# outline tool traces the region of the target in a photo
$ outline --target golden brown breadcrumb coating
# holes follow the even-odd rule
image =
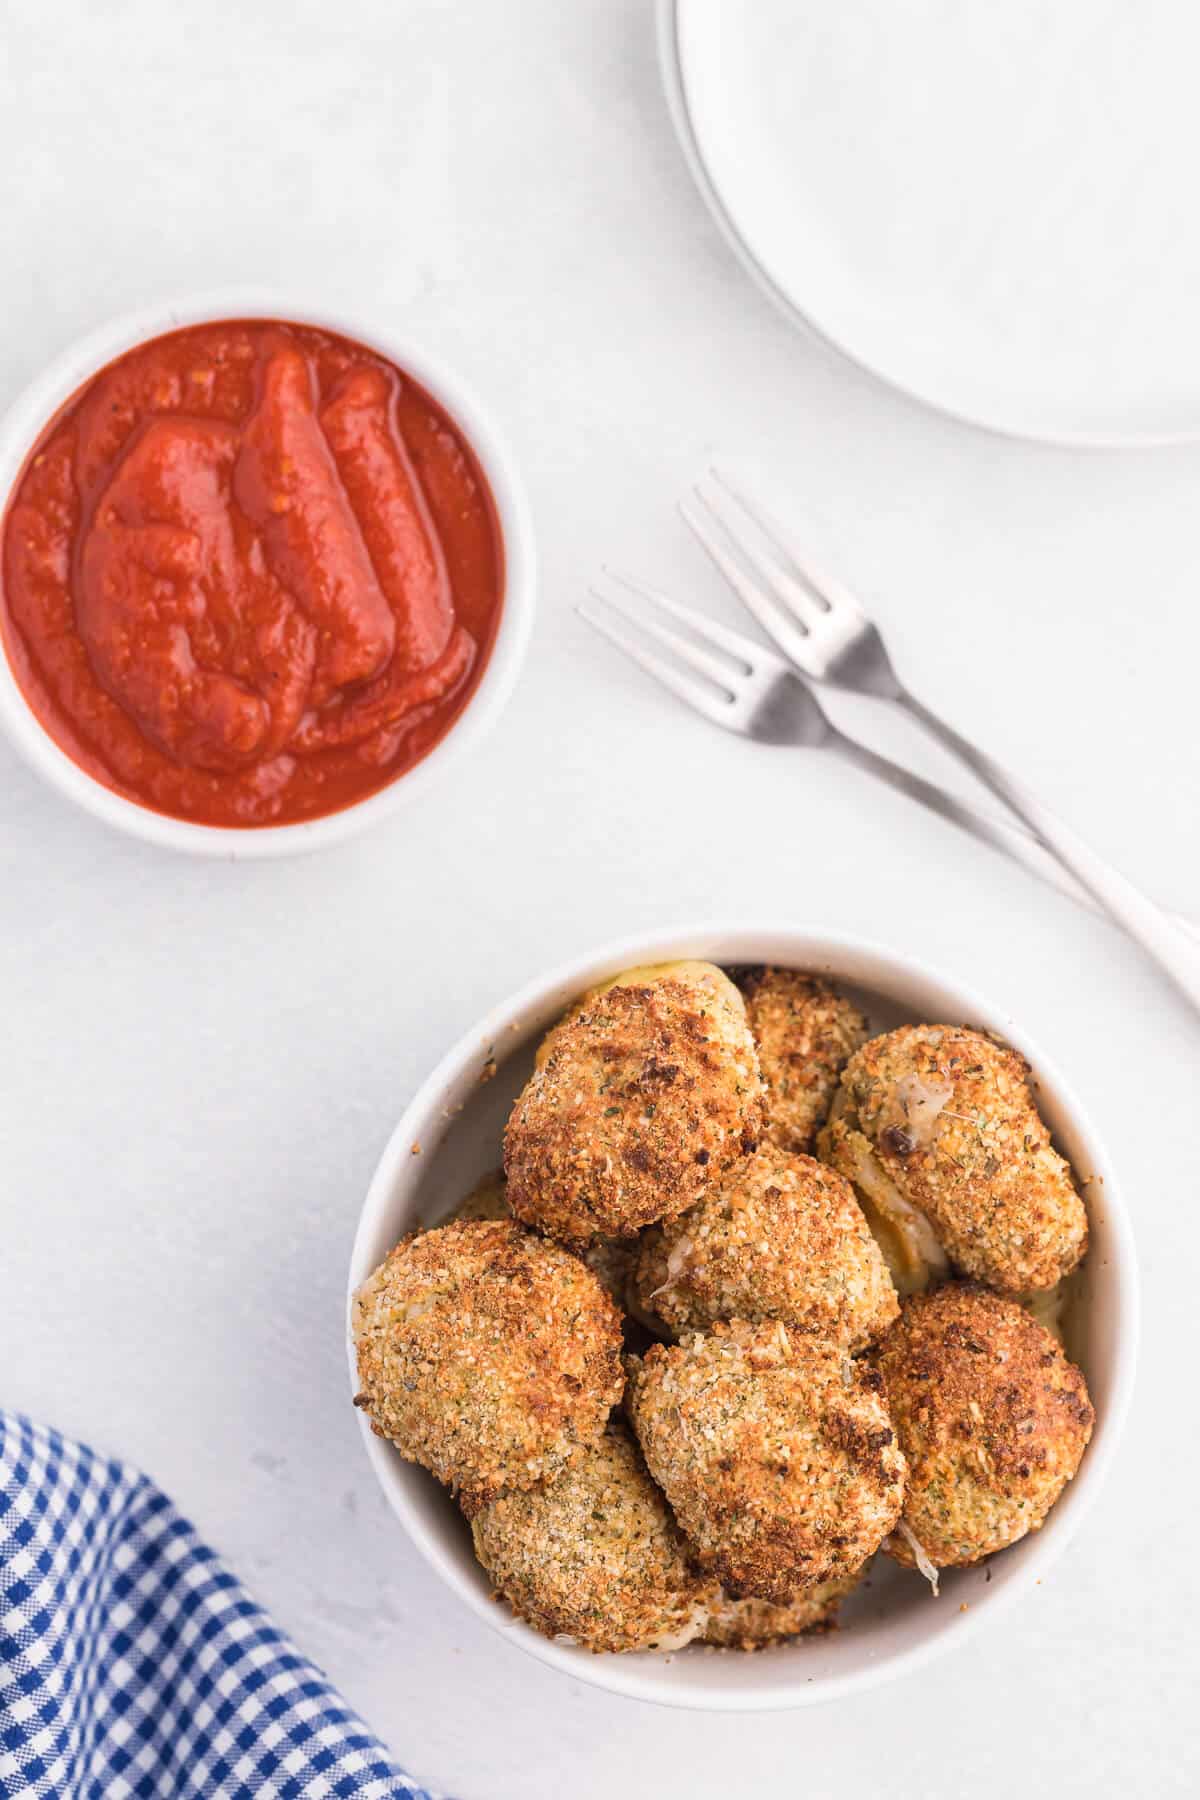
[[[545,1635],[600,1653],[679,1648],[696,1637],[706,1624],[708,1602],[716,1597],[716,1584],[695,1571],[673,1517],[626,1428],[615,1420],[597,1444],[580,1453],[569,1469],[551,1481],[520,1493],[504,1492],[472,1516],[472,1528],[477,1556],[517,1615]]]
[[[857,1008],[820,977],[785,968],[751,967],[731,971],[745,999],[747,1017],[757,1048],[766,1091],[766,1136],[784,1150],[811,1152],[819,1127],[824,1123],[846,1061],[868,1036],[867,1022]]]
[[[578,1448],[597,1442],[623,1389],[621,1317],[595,1277],[577,1258],[510,1221],[454,1223],[402,1240],[363,1285],[355,1299],[354,1324],[360,1392],[355,1396],[377,1434],[391,1439],[405,1458],[421,1464],[475,1502],[504,1487],[521,1488],[562,1471]]]
[[[677,960],[669,962],[631,967],[591,986],[568,1007],[560,1023],[569,1021],[596,999],[617,987],[653,987],[664,981],[680,982],[698,994],[703,994],[718,1014],[724,1016],[727,1027],[737,1039],[746,1023],[746,1006],[742,995],[727,973],[715,964],[696,960]],[[540,1067],[547,1056],[548,1036],[538,1047],[535,1066]]]
[[[634,1281],[638,1307],[661,1318],[674,1331],[705,1328],[716,1320],[738,1318],[755,1323],[773,1319],[858,1350],[882,1334],[899,1313],[899,1303],[884,1261],[849,1184],[841,1175],[810,1158],[765,1143],[725,1183],[675,1219],[649,1229],[642,1237]]]
[[[703,1568],[716,1574],[730,1594],[786,1603],[803,1588],[857,1571],[893,1528],[901,1512],[905,1467],[875,1371],[852,1360],[842,1347],[771,1324],[736,1322],[715,1324],[710,1334],[687,1333],[677,1346],[653,1346],[641,1361],[630,1359],[629,1410],[651,1474],[662,1487]]]
[[[634,1245],[622,1240],[599,1238],[578,1254],[623,1313],[627,1304],[627,1292],[636,1252]],[[502,1168],[486,1173],[471,1191],[438,1223],[443,1224],[459,1221],[511,1219],[513,1215],[508,1202],[506,1181]]]
[[[509,1203],[517,1217],[568,1244],[585,1245],[597,1236],[631,1237],[643,1226],[686,1209],[752,1151],[761,1127],[761,1084],[754,1047],[745,1023],[704,984],[665,977],[647,986],[615,986],[592,999],[548,1034],[545,1056],[515,1104],[506,1129],[505,1150]]]
[[[973,1563],[1037,1529],[1078,1467],[1092,1432],[1094,1416],[1082,1371],[1069,1362],[1053,1336],[1018,1304],[976,1285],[952,1283],[906,1301],[900,1318],[873,1354],[910,1470],[902,1520],[929,1561],[937,1567]],[[898,1533],[885,1547],[897,1561],[912,1567],[917,1557],[913,1546]]]
[[[754,1651],[834,1623],[841,1600],[855,1588],[865,1571],[865,1567],[831,1582],[821,1583],[801,1592],[787,1604],[777,1605],[755,1598],[733,1598],[721,1590],[717,1601],[710,1608],[702,1639],[705,1644],[744,1651]]]
[[[927,1219],[951,1262],[966,1274],[1009,1294],[1052,1287],[1078,1264],[1087,1250],[1087,1215],[1067,1162],[1055,1151],[1032,1099],[1027,1063],[1013,1050],[978,1031],[942,1025],[907,1026],[871,1040],[852,1057],[841,1078],[847,1104],[822,1137],[821,1152],[854,1181],[864,1145],[888,1182]]]

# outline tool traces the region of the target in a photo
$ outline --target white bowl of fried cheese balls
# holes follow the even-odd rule
[[[400,1120],[365,1202],[349,1273],[348,1345],[355,1406],[380,1484],[416,1547],[474,1612],[548,1664],[628,1697],[698,1708],[755,1710],[803,1705],[880,1683],[952,1647],[1045,1574],[1101,1483],[1123,1423],[1136,1355],[1138,1295],[1129,1226],[1104,1151],[1069,1090],[1009,1018],[957,984],[876,945],[785,929],[697,928],[613,944],[530,985],[485,1018],[436,1068]]]

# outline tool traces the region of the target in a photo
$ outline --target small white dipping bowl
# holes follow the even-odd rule
[[[488,1577],[473,1556],[469,1531],[449,1493],[360,1421],[366,1450],[387,1498],[418,1550],[478,1617],[547,1664],[583,1681],[632,1698],[697,1709],[757,1711],[809,1705],[882,1684],[963,1643],[1043,1575],[1064,1549],[1102,1485],[1116,1448],[1129,1400],[1137,1352],[1139,1297],[1131,1231],[1103,1145],[1066,1084],[1005,1011],[953,980],[877,944],[786,928],[701,926],[639,936],[600,949],[533,982],[491,1011],[438,1065],[404,1112],[369,1188],[352,1253],[348,1298],[404,1233],[441,1218],[500,1157],[501,1132],[513,1100],[530,1072],[536,1042],[581,989],[624,968],[679,958],[702,958],[722,964],[769,963],[828,974],[862,1006],[876,1032],[906,1021],[962,1023],[999,1032],[1030,1060],[1039,1109],[1082,1181],[1091,1227],[1090,1250],[1066,1322],[1067,1351],[1085,1371],[1097,1417],[1095,1432],[1077,1475],[1040,1530],[977,1568],[945,1571],[936,1600],[921,1577],[878,1556],[869,1579],[842,1608],[841,1629],[750,1654],[692,1646],[680,1652],[598,1655],[541,1637],[493,1600]],[[347,1317],[351,1386],[357,1384]]]
[[[0,645],[0,724],[26,762],[56,790],[108,825],[163,848],[231,860],[287,855],[332,845],[390,817],[441,777],[442,773],[482,739],[508,701],[523,660],[532,624],[536,578],[535,548],[529,507],[514,459],[484,408],[469,386],[384,318],[317,309],[289,294],[233,288],[148,307],[113,320],[70,345],[20,395],[0,420],[0,512],[2,516],[33,445],[63,406],[96,374],[130,349],[181,328],[238,319],[278,319],[329,331],[361,343],[412,377],[452,418],[476,455],[494,501],[503,544],[504,586],[498,629],[483,676],[461,714],[422,760],[387,786],[332,814],[291,824],[245,829],[215,827],[162,814],[123,797],[89,775],[55,742],[30,707]]]

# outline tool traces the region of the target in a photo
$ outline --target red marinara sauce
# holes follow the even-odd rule
[[[31,708],[52,737],[87,773],[123,796],[160,812],[207,825],[250,828],[308,820],[343,808],[401,777],[446,734],[480,680],[497,630],[504,581],[501,533],[486,479],[468,443],[441,407],[402,371],[360,344],[315,328],[283,322],[238,320],[186,328],[136,347],[93,377],[46,428],[19,477],[3,525],[3,637],[11,665]]]

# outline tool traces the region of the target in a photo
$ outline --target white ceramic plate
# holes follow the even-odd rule
[[[862,1004],[875,1030],[912,1020],[965,1022],[999,1031],[1032,1060],[1042,1113],[1085,1183],[1092,1245],[1067,1324],[1068,1350],[1084,1368],[1097,1414],[1096,1430],[1079,1472],[1041,1530],[979,1568],[948,1571],[936,1600],[920,1577],[878,1557],[868,1580],[842,1609],[843,1630],[750,1655],[691,1647],[675,1654],[597,1655],[538,1636],[492,1599],[488,1578],[473,1557],[469,1531],[448,1492],[371,1432],[359,1414],[364,1443],[383,1490],[416,1548],[477,1616],[541,1660],[572,1676],[629,1697],[698,1709],[751,1711],[803,1706],[877,1685],[959,1645],[1044,1574],[1068,1541],[1102,1483],[1120,1433],[1132,1383],[1138,1337],[1138,1288],[1129,1226],[1101,1143],[1063,1081],[1007,1015],[960,985],[877,945],[783,928],[683,927],[610,944],[538,979],[484,1016],[433,1071],[403,1114],[371,1184],[352,1251],[347,1306],[355,1290],[405,1232],[440,1219],[499,1158],[502,1129],[513,1100],[529,1074],[537,1041],[570,1001],[591,983],[624,968],[680,957],[699,957],[726,963],[767,962],[829,972]],[[353,1343],[347,1336],[352,1392],[357,1387]]]
[[[1200,163],[1200,110],[1194,101],[1200,13],[1185,0],[1004,0],[803,0],[660,0],[660,40],[669,100],[694,173],[731,241],[754,273],[787,309],[860,364],[927,403],[998,430],[1058,442],[1134,445],[1200,436],[1200,345],[1194,304],[1200,289],[1200,209],[1195,200],[1195,172]]]

